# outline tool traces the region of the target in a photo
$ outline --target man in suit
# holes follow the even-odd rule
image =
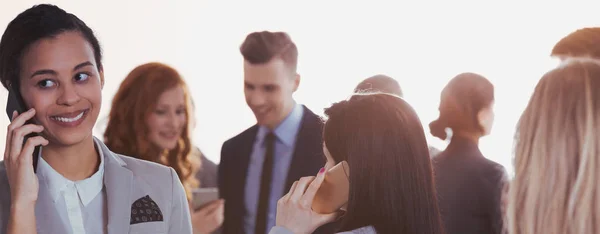
[[[354,92],[356,93],[360,93],[379,92],[396,95],[403,98],[403,92],[399,84],[396,80],[391,77],[382,74],[378,74],[367,78],[362,81],[355,87]],[[430,157],[434,157],[441,152],[433,146],[429,146]]]
[[[553,57],[559,58],[560,60],[564,60],[570,57],[588,57],[596,59],[600,59],[600,27],[591,27],[579,29],[573,32],[566,36],[556,43],[552,50],[551,55]]]
[[[223,234],[266,234],[275,224],[277,202],[290,188],[293,182],[304,176],[315,176],[325,163],[322,148],[322,120],[305,106],[296,103],[292,96],[300,84],[300,75],[296,72],[298,49],[287,33],[262,31],[249,34],[241,46],[240,51],[244,59],[244,89],[246,101],[256,118],[258,123],[224,143],[222,147],[218,178],[221,197],[225,199],[225,219],[223,227]]]

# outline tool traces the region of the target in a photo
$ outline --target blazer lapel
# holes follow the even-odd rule
[[[56,208],[48,189],[46,179],[42,176],[38,174],[39,182],[39,187],[38,198],[35,209],[37,230],[38,233],[68,233],[67,229],[69,224],[67,220],[61,219],[61,216],[56,214]]]
[[[234,200],[240,200],[242,204],[238,204],[237,208],[241,215],[245,208],[244,208],[246,180],[250,158],[251,154],[252,154],[254,142],[258,131],[258,127],[254,126],[248,133],[241,142],[244,145],[240,145],[238,149],[236,150],[239,156],[239,162],[235,164],[234,169],[230,172],[238,175],[233,177],[236,181],[230,184],[230,191],[235,191],[231,194],[235,194],[239,198]]]
[[[104,184],[106,189],[108,213],[108,233],[115,234],[129,233],[131,209],[131,196],[133,188],[133,173],[127,168],[125,163],[101,143],[103,153],[105,156],[105,163]]]
[[[298,133],[295,150],[289,170],[287,179],[287,183],[284,194],[288,192],[294,182],[304,176],[313,176],[317,174],[320,168],[322,168],[325,164],[325,158],[323,154],[322,143],[323,122],[319,117],[307,108],[304,106],[304,113],[300,130]],[[320,227],[314,232],[315,234],[330,233],[334,233],[340,226],[340,220]]]
[[[322,132],[323,124],[319,117],[303,105],[304,111],[299,132],[298,133],[295,148],[289,170],[284,194],[286,194],[294,182],[304,176],[313,176],[317,174],[320,168],[325,165],[325,159],[322,150]]]

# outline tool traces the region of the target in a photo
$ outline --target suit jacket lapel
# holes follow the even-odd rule
[[[289,170],[284,194],[286,194],[294,182],[302,177],[307,176],[316,175],[320,168],[324,166],[325,162],[322,150],[322,123],[318,116],[303,105],[304,111],[299,132],[298,133],[294,151]]]
[[[298,134],[294,152],[287,179],[287,183],[284,194],[290,189],[293,182],[304,176],[313,176],[317,174],[320,168],[324,166],[326,161],[322,148],[322,142],[323,122],[319,117],[307,108],[304,106],[304,113],[300,130]],[[340,220],[320,227],[314,232],[315,234],[334,233],[340,226]]]
[[[128,233],[130,224],[131,210],[132,201],[131,196],[133,188],[133,173],[127,168],[125,163],[102,144],[100,144],[105,156],[105,163],[104,184],[106,189],[108,214],[108,233],[115,234]]]
[[[251,154],[252,154],[254,142],[258,131],[258,126],[254,126],[248,133],[241,142],[244,144],[239,146],[240,147],[236,152],[239,156],[239,162],[235,164],[235,169],[231,172],[237,174],[235,177],[236,183],[231,183],[230,191],[235,191],[231,194],[235,194],[240,199],[234,199],[242,202],[236,207],[239,209],[239,214],[242,214],[245,209],[244,202],[247,173]]]
[[[61,219],[61,216],[56,214],[56,208],[48,189],[46,180],[43,176],[39,175],[39,186],[38,199],[36,202],[35,212],[37,229],[37,233],[68,233],[69,224],[67,220]]]

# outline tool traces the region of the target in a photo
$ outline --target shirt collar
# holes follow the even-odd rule
[[[274,133],[277,139],[278,139],[284,144],[289,147],[293,146],[295,142],[297,134],[299,130],[301,123],[304,111],[303,106],[299,104],[295,104],[290,114],[275,128]],[[269,130],[266,126],[261,126],[258,131],[258,139],[262,142]]]
[[[37,171],[38,175],[44,178],[51,197],[54,203],[56,202],[61,194],[69,185],[74,184],[77,190],[81,203],[85,206],[89,204],[102,190],[103,186],[104,166],[104,156],[97,139],[94,139],[95,146],[100,158],[100,164],[97,171],[91,176],[83,180],[77,181],[75,182],[68,179],[63,176],[51,167],[41,156],[41,149],[39,155],[39,161]]]

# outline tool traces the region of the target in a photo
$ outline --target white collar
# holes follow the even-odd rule
[[[103,186],[104,166],[104,155],[102,150],[96,139],[94,138],[95,145],[100,158],[100,164],[97,170],[93,175],[86,179],[74,182],[66,178],[56,171],[41,157],[41,149],[40,151],[37,171],[38,177],[45,178],[43,180],[46,184],[51,196],[52,200],[56,203],[62,191],[66,189],[68,185],[74,184],[77,190],[81,203],[85,206],[89,204],[102,190]]]

